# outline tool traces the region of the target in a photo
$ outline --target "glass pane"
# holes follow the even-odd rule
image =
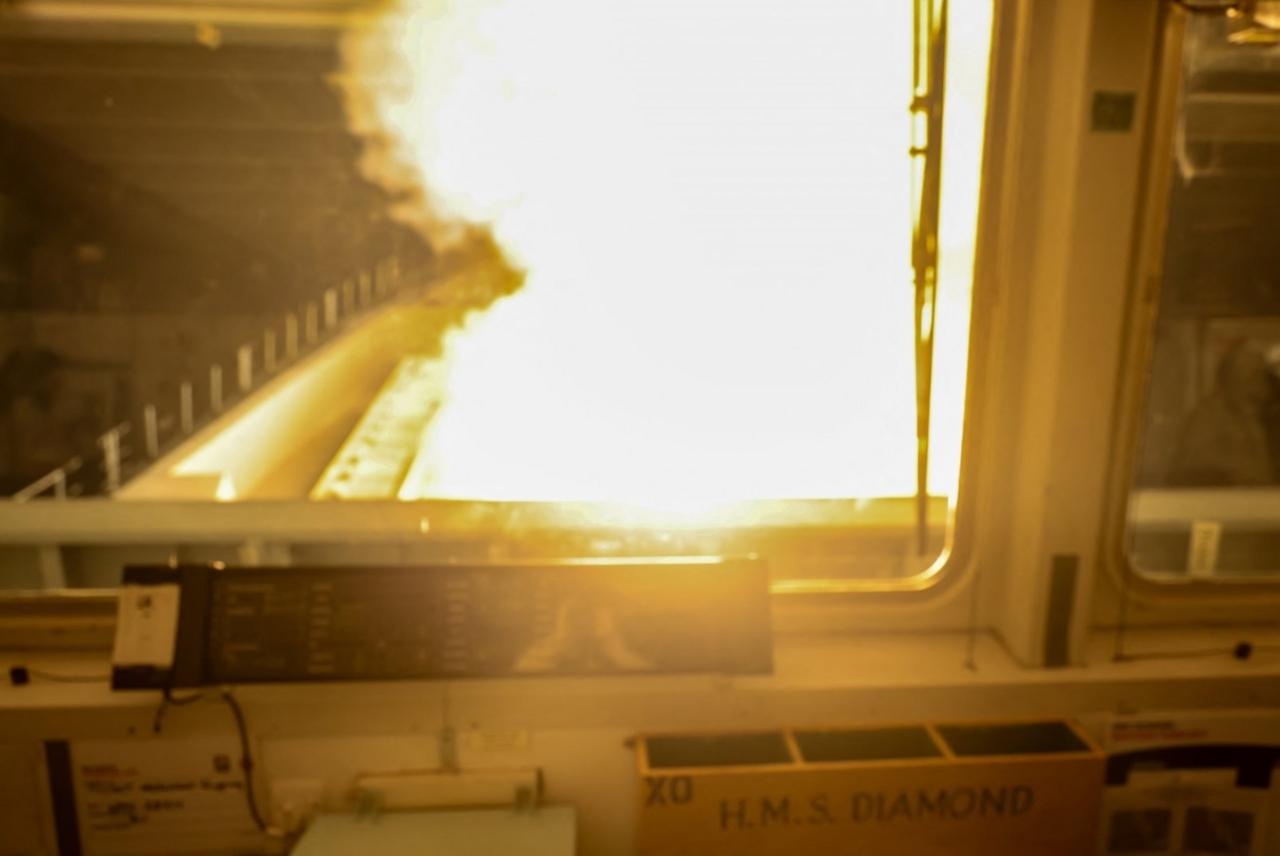
[[[947,543],[957,488],[991,14],[991,0],[951,2],[926,548],[917,550],[915,353],[913,333],[911,103],[913,3],[853,4],[838,0],[684,0],[676,2],[476,0],[460,3],[404,2],[370,16],[357,2],[298,4],[253,14],[238,6],[122,11],[109,2],[57,17],[24,6],[4,12],[0,82],[0,342],[0,490],[25,502],[107,497],[118,503],[271,502],[258,536],[289,543],[280,520],[300,520],[315,503],[353,502],[351,521],[380,519],[373,503],[420,503],[448,521],[458,505],[508,522],[531,504],[574,503],[567,528],[610,528],[621,540],[585,536],[507,550],[566,553],[788,551],[795,573],[902,578],[927,570]]]
[[[1163,276],[1139,461],[1129,511],[1129,538],[1134,562],[1139,569],[1161,576],[1219,578],[1280,574],[1280,312],[1280,49],[1277,32],[1235,16],[1195,14],[1187,16],[1169,200]]]

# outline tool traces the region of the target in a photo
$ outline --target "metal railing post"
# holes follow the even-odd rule
[[[319,325],[318,306],[313,302],[307,304],[306,308],[305,323],[305,341],[308,346],[314,345],[319,335]]]
[[[159,436],[157,411],[155,405],[147,405],[144,409],[144,436],[145,448],[147,456],[153,459],[159,456]]]
[[[297,357],[299,346],[299,320],[297,314],[289,313],[285,319],[285,357],[287,361],[291,361]]]
[[[247,392],[253,385],[253,348],[251,344],[244,344],[237,350],[237,379],[239,392]]]
[[[373,281],[370,273],[366,271],[360,274],[358,279],[359,301],[361,308],[367,308],[370,304],[372,300],[372,285]]]
[[[223,376],[222,365],[215,364],[210,367],[210,403],[211,409],[215,412],[220,412],[223,408],[223,392],[222,388]]]
[[[119,428],[112,428],[101,436],[98,441],[103,453],[103,463],[105,479],[105,490],[108,494],[116,492],[121,484],[120,436]]]
[[[324,329],[327,331],[331,330],[336,326],[338,318],[338,294],[336,289],[331,288],[325,292],[323,296],[324,314]]]
[[[184,381],[179,385],[180,403],[180,412],[179,416],[181,429],[184,434],[191,434],[194,428],[194,394],[193,387],[190,381]]]
[[[66,499],[68,495],[68,478],[69,474],[79,469],[83,463],[79,457],[73,457],[66,464],[50,472],[13,494],[11,498],[14,502],[23,503],[38,497],[52,488],[55,499]]]
[[[277,349],[276,332],[274,329],[266,329],[263,334],[263,369],[265,373],[273,373],[276,369]]]
[[[351,279],[347,279],[342,284],[342,313],[344,317],[354,314],[355,310],[355,284]]]

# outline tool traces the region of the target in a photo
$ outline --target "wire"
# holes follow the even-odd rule
[[[260,831],[269,832],[268,826],[258,807],[254,791],[254,764],[248,732],[243,710],[230,689],[224,688],[220,693],[220,699],[229,707],[235,720],[241,751],[241,765],[244,775],[244,791],[249,812],[254,823]],[[165,713],[171,707],[192,704],[205,698],[204,693],[198,692],[185,696],[174,696],[169,686],[162,689],[163,698],[157,709],[153,722],[153,733],[160,734]]]
[[[254,765],[248,732],[242,708],[230,689],[223,688],[221,698],[229,707],[235,719],[241,746],[242,758],[241,765],[243,770],[246,800],[251,817],[260,831],[267,832],[269,827],[258,809],[253,787],[253,775]]]
[[[182,697],[173,696],[170,688],[165,688],[163,692],[165,704],[180,706],[196,702],[203,698],[203,693],[194,693],[188,696]]]
[[[166,686],[162,691],[163,695],[161,703],[158,707],[153,718],[153,733],[158,735],[161,731],[165,714],[168,708],[172,706],[180,706],[193,703],[203,698],[203,693],[195,693],[182,697],[177,697],[172,694],[171,688]]]

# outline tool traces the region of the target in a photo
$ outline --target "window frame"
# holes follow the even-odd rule
[[[962,585],[970,577],[978,533],[976,506],[981,477],[981,442],[989,397],[998,405],[1001,392],[990,390],[991,364],[987,342],[995,328],[989,282],[998,252],[990,223],[999,204],[997,187],[1003,147],[997,139],[996,89],[1011,84],[1012,62],[1002,62],[1016,36],[1017,10],[993,1],[992,31],[988,47],[987,97],[972,281],[959,478],[942,549],[927,570],[906,578],[825,578],[776,580],[770,592],[792,602],[815,598],[826,604],[835,600],[918,603],[923,592],[937,594]],[[302,503],[272,503],[288,520],[264,533],[239,522],[251,520],[265,505],[256,503],[163,503],[163,510],[141,504],[134,507],[106,498],[69,501],[49,500],[26,503],[0,503],[0,540],[31,547],[110,545],[213,544],[234,546],[277,539],[306,543],[337,542],[332,521],[341,514],[341,507],[321,510],[313,506],[298,514]],[[409,504],[396,510],[386,527],[344,535],[371,543],[391,543],[407,537],[410,522],[423,517],[424,508]],[[41,599],[104,597],[112,590],[50,589],[35,593]],[[0,592],[0,604],[34,595],[16,591]],[[567,527],[565,532],[582,532],[579,528]]]
[[[1173,0],[1161,0],[1156,27],[1156,41],[1146,95],[1151,105],[1143,131],[1142,149],[1144,162],[1134,220],[1127,300],[1112,447],[1104,505],[1102,563],[1124,600],[1169,607],[1255,607],[1280,602],[1280,578],[1227,577],[1212,579],[1185,577],[1160,577],[1137,566],[1129,549],[1129,511],[1135,471],[1142,440],[1150,368],[1154,350],[1164,279],[1163,272],[1171,190],[1169,178],[1174,164],[1174,140],[1181,99],[1183,46],[1188,16],[1198,13]]]

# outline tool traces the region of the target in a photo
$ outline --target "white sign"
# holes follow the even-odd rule
[[[143,666],[170,667],[173,662],[179,610],[179,586],[175,584],[156,585],[126,585],[119,588],[116,635],[112,663],[121,666]]]
[[[85,856],[140,856],[154,854],[240,853],[261,851],[264,839],[251,819],[246,799],[239,743],[234,737],[206,739],[152,739],[74,742],[71,754],[80,832]]]

